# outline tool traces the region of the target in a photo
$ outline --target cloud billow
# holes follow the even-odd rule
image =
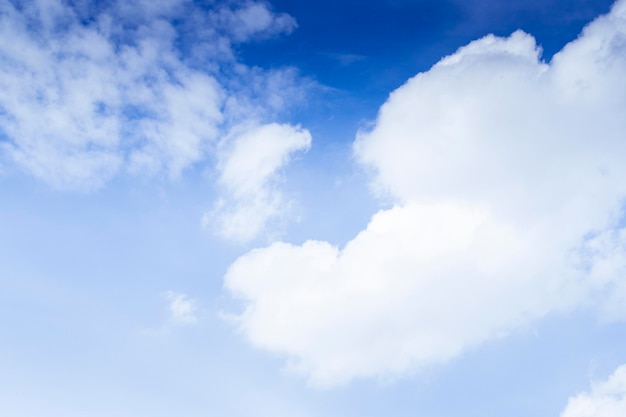
[[[569,399],[566,407],[560,415],[562,417],[620,417],[626,414],[626,365],[622,365],[615,370],[605,381],[600,381],[593,384],[590,392],[581,393]]]
[[[626,233],[621,223],[626,187],[626,33],[626,0],[616,3],[611,12],[588,25],[578,39],[565,46],[550,62],[541,61],[541,51],[531,36],[519,30],[505,39],[490,35],[471,43],[412,79],[390,95],[371,130],[359,132],[353,148],[358,161],[373,171],[375,193],[393,198],[396,206],[375,214],[366,229],[340,249],[326,242],[309,241],[300,246],[280,242],[245,254],[232,265],[225,276],[225,287],[245,304],[237,324],[253,345],[286,355],[289,368],[306,375],[313,384],[324,386],[344,384],[355,378],[398,376],[451,360],[468,349],[504,335],[529,322],[550,314],[595,305],[607,319],[626,319],[626,286],[622,278],[626,265]]]

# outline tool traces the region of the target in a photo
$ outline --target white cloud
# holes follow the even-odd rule
[[[168,308],[170,315],[170,322],[175,324],[188,325],[196,324],[198,322],[197,309],[197,302],[184,294],[168,291],[166,294],[166,298],[168,302]]]
[[[283,33],[291,33],[297,26],[295,19],[287,14],[274,14],[266,3],[252,2],[247,2],[240,7],[234,10],[227,7],[222,7],[211,15],[214,20],[223,26],[227,27],[232,36],[233,40],[237,42],[244,42],[254,38],[262,38]]]
[[[275,184],[278,171],[287,164],[295,152],[308,150],[311,144],[311,136],[308,131],[297,126],[272,123],[260,126],[256,126],[234,133],[232,140],[228,141],[221,155],[218,167],[220,174],[218,182],[226,192],[226,196],[218,202],[213,211],[204,215],[205,226],[214,228],[218,235],[231,240],[243,242],[254,238],[262,231],[265,224],[273,218],[283,215],[290,206]]]
[[[97,188],[121,171],[147,175],[163,173],[175,178],[192,165],[205,162],[225,132],[248,119],[263,119],[290,100],[289,94],[295,94],[293,70],[275,70],[267,73],[259,69],[252,70],[237,62],[231,48],[232,41],[243,42],[259,32],[267,36],[290,32],[296,25],[289,15],[272,13],[264,3],[249,2],[229,10],[235,21],[218,21],[186,0],[170,0],[151,2],[114,2],[98,5],[85,1],[74,6],[60,0],[28,2],[17,7],[9,0],[0,0],[0,125],[0,135],[4,136],[0,151],[25,171],[58,188],[83,189]],[[246,86],[252,72],[256,83],[269,87],[261,94]],[[85,15],[91,19],[83,24]],[[176,18],[176,26],[169,21]]]
[[[607,230],[586,241],[581,251],[580,263],[589,273],[589,283],[595,290],[600,292],[599,296],[596,296],[598,309],[601,314],[602,319],[610,321],[626,320],[626,275],[626,227],[621,229]]]
[[[626,415],[626,364],[616,370],[607,380],[593,385],[591,391],[587,393],[582,393],[569,399],[566,409],[561,413],[561,417],[621,417]]]
[[[540,50],[531,36],[519,31],[506,38],[488,36],[470,44],[394,91],[381,109],[373,129],[359,133],[354,150],[359,161],[374,170],[376,192],[393,197],[398,205],[375,215],[367,227],[341,250],[325,242],[310,241],[300,246],[277,243],[242,256],[231,267],[225,277],[226,288],[246,303],[238,325],[253,344],[289,357],[289,367],[308,376],[315,385],[337,385],[358,377],[401,375],[452,359],[468,349],[505,334],[531,320],[584,305],[607,305],[603,312],[612,317],[624,317],[624,285],[620,283],[624,269],[624,230],[619,228],[626,191],[626,117],[626,1],[617,2],[610,14],[596,20],[547,64],[539,59]]]

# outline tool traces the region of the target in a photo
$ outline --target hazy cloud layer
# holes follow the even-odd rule
[[[38,178],[58,188],[89,189],[98,187],[121,171],[145,175],[163,174],[175,177],[194,164],[204,161],[225,132],[245,120],[261,120],[281,109],[291,97],[301,94],[292,70],[265,71],[244,66],[235,60],[231,44],[291,32],[297,24],[289,15],[273,13],[264,2],[231,3],[228,8],[220,6],[208,11],[195,7],[191,1],[87,2],[68,3],[60,0],[44,0],[25,2],[0,0],[0,149],[7,164],[11,161]]]
[[[508,333],[525,322],[581,306],[598,306],[608,318],[624,318],[626,289],[620,279],[625,268],[625,233],[620,222],[626,190],[626,140],[626,1],[617,2],[610,14],[597,19],[548,63],[540,61],[540,50],[531,36],[519,31],[506,38],[488,36],[463,47],[391,94],[371,130],[360,132],[355,143],[356,158],[373,171],[375,192],[394,198],[397,206],[375,214],[367,228],[341,249],[324,242],[310,241],[299,247],[280,242],[244,255],[229,268],[224,286],[246,304],[238,325],[254,345],[286,355],[289,367],[308,376],[315,385],[337,385],[358,377],[399,375],[450,360],[467,349]]]

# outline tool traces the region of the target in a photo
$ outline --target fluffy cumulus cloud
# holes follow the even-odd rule
[[[622,365],[606,381],[593,385],[590,392],[577,395],[569,400],[565,410],[562,412],[561,417],[620,417],[626,415],[626,365]]]
[[[626,190],[626,38],[626,1],[621,0],[607,16],[599,17],[549,62],[544,62],[533,37],[519,30],[506,38],[487,36],[459,49],[391,94],[370,130],[360,132],[354,146],[356,158],[373,172],[376,193],[395,199],[395,207],[375,214],[367,228],[342,248],[311,240],[300,246],[279,243],[247,253],[232,264],[225,277],[225,287],[245,303],[238,326],[254,345],[286,355],[289,367],[306,375],[314,385],[337,385],[358,377],[397,376],[447,361],[472,347],[504,335],[528,321],[581,306],[601,305],[606,317],[623,318],[626,292],[621,278],[626,266],[626,232],[620,224]]]
[[[297,24],[289,15],[273,13],[264,2],[229,3],[229,8],[216,5],[210,10],[204,10],[185,0],[111,2],[47,0],[27,1],[0,0],[0,151],[5,164],[12,163],[40,179],[58,188],[89,189],[98,187],[120,172],[176,177],[190,166],[205,161],[225,132],[247,119],[261,120],[280,108],[297,89],[292,69],[267,72],[242,65],[235,60],[232,45],[255,38],[272,36],[292,31]]]
[[[289,204],[275,184],[278,170],[287,164],[294,152],[308,150],[311,144],[311,135],[307,130],[293,126],[273,123],[249,128],[234,134],[222,153],[219,165],[220,176],[218,182],[225,190],[225,197],[218,201],[213,211],[204,215],[205,226],[213,228],[221,237],[240,242],[247,241],[257,236],[269,220],[286,214]]]

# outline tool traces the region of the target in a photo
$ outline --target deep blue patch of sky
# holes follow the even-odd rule
[[[518,28],[531,33],[543,48],[543,59],[548,60],[567,43],[576,38],[584,26],[596,17],[609,11],[613,0],[398,0],[376,1],[348,0],[320,0],[313,2],[286,0],[276,0],[271,2],[276,11],[289,13],[297,19],[299,26],[293,34],[272,40],[240,45],[239,52],[242,60],[249,65],[257,65],[268,68],[280,66],[295,66],[306,76],[334,89],[335,110],[342,109],[343,117],[355,119],[375,117],[378,107],[392,90],[400,86],[410,77],[429,68],[444,56],[452,53],[460,47],[489,33],[506,37]]]

